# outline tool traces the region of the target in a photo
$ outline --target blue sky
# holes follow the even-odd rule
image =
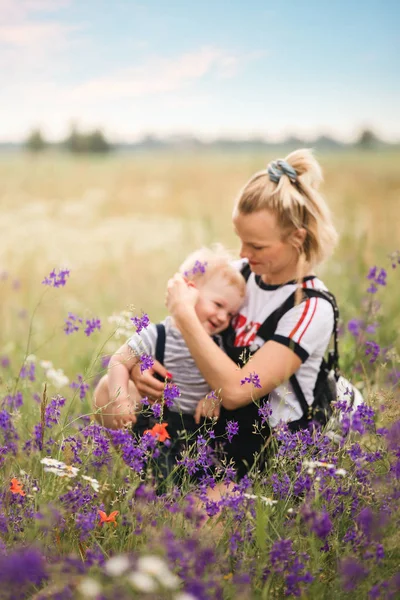
[[[73,121],[83,128],[101,127],[113,139],[129,141],[147,134],[194,134],[206,139],[227,135],[245,137],[257,135],[276,140],[292,134],[307,138],[326,133],[345,140],[354,139],[363,127],[370,127],[387,140],[400,140],[399,29],[400,3],[390,0],[338,1],[290,0],[286,2],[223,0],[197,2],[149,0],[0,0],[0,140],[21,140],[32,127],[40,126],[48,137],[56,139],[64,135]]]

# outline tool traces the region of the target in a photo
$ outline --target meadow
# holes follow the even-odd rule
[[[400,346],[399,339],[400,249],[399,154],[345,153],[319,156],[325,175],[324,191],[341,237],[336,253],[317,271],[337,298],[341,313],[340,328],[341,367],[344,374],[362,391],[366,403],[355,415],[343,415],[340,443],[332,443],[322,431],[292,435],[283,428],[275,432],[276,451],[266,470],[240,482],[218,505],[204,496],[210,481],[208,448],[201,438],[194,442],[187,460],[204,477],[201,486],[192,486],[188,473],[179,487],[169,483],[164,494],[156,496],[151,479],[151,458],[162,442],[152,439],[134,439],[128,431],[110,432],[93,423],[91,405],[93,387],[106,369],[107,359],[135,329],[131,318],[146,312],[154,322],[165,316],[164,297],[167,280],[190,251],[218,240],[237,252],[238,244],[230,224],[233,201],[243,183],[273,157],[258,154],[161,153],[72,158],[57,154],[0,156],[0,598],[170,598],[175,600],[300,597],[310,599],[350,598],[397,599],[400,586],[399,486],[400,462]],[[219,476],[233,477],[227,465]]]

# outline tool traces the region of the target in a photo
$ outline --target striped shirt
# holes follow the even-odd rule
[[[332,306],[327,300],[320,298],[308,298],[284,314],[279,321],[272,340],[289,347],[298,355],[302,363],[295,375],[309,405],[314,402],[314,390],[322,359],[326,352],[332,334],[334,318]],[[260,347],[265,343],[263,339],[257,336],[257,332],[262,323],[296,290],[297,285],[294,281],[283,285],[269,285],[264,283],[259,276],[251,273],[246,286],[246,297],[238,315],[233,320],[232,324],[236,332],[235,346],[247,346]],[[272,412],[269,422],[273,428],[279,421],[290,422],[301,418],[302,410],[289,381],[274,389],[269,396]],[[303,287],[324,290],[328,290],[321,280],[314,276],[304,278]],[[246,261],[241,260],[233,263],[236,268],[240,269]],[[258,374],[262,383],[262,372]]]
[[[165,325],[166,335],[164,361],[164,366],[173,376],[172,382],[178,386],[181,393],[180,397],[174,401],[174,406],[170,409],[174,412],[180,412],[193,415],[199,401],[203,399],[210,392],[210,388],[202,376],[193,359],[179,330],[173,326],[171,317],[168,317],[161,323]],[[139,334],[135,334],[126,342],[135,353],[140,354],[145,353],[150,355],[155,359],[157,332],[155,324],[150,324],[147,328],[142,330]]]

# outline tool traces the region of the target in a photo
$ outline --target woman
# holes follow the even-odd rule
[[[320,166],[309,150],[297,150],[281,160],[270,163],[267,169],[255,174],[246,184],[240,193],[233,212],[233,225],[241,243],[239,267],[247,277],[246,297],[243,307],[225,336],[223,350],[205,333],[195,313],[196,291],[188,287],[183,277],[178,274],[168,283],[167,308],[173,316],[199,369],[212,389],[218,391],[223,405],[219,426],[220,432],[228,420],[239,421],[239,434],[227,453],[235,459],[240,475],[250,468],[255,453],[261,450],[266,431],[254,434],[254,421],[260,428],[261,420],[256,402],[268,395],[271,411],[268,424],[273,428],[282,420],[295,429],[308,426],[302,396],[310,407],[314,400],[314,392],[322,361],[331,337],[334,323],[334,310],[329,300],[321,297],[302,297],[301,289],[326,290],[325,285],[314,275],[314,267],[330,254],[337,240],[337,235],[325,200],[317,191],[322,178]],[[136,384],[143,395],[159,397],[163,386],[148,374],[134,375]],[[267,319],[295,294],[297,299],[279,318],[267,335],[258,335]],[[243,360],[243,346],[253,353],[249,361]],[[164,375],[162,367],[156,364],[156,371]]]

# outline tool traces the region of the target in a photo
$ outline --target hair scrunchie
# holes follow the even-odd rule
[[[290,180],[293,183],[297,182],[298,178],[298,174],[296,170],[287,162],[281,159],[272,162],[268,165],[267,170],[270,180],[276,183],[279,183],[280,179],[285,174]]]

